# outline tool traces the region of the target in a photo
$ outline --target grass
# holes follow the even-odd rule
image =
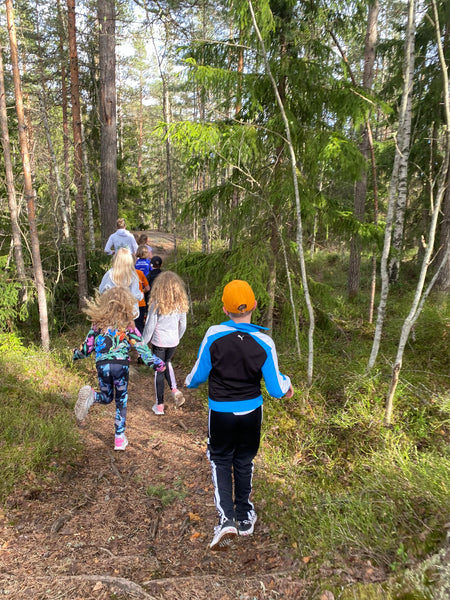
[[[38,349],[22,347],[18,339],[12,334],[1,334],[0,339],[0,366],[3,375],[0,385],[0,400],[2,407],[0,417],[0,504],[5,502],[7,497],[15,487],[25,482],[37,485],[38,480],[72,459],[79,448],[79,437],[73,425],[72,404],[79,384],[70,369],[66,367],[53,355],[46,354]]]

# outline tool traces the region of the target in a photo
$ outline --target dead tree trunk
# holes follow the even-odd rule
[[[64,38],[63,33],[66,29],[60,4],[60,0],[57,0],[57,7],[59,22],[59,43],[61,82],[61,96],[62,118],[63,147],[64,165],[64,194],[67,213],[70,221],[71,214],[70,189],[70,175],[69,152],[69,137],[68,114],[67,72],[66,67],[66,62],[67,58],[65,50]]]

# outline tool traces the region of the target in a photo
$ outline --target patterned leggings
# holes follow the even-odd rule
[[[128,392],[129,366],[115,363],[102,363],[96,365],[100,392],[96,392],[95,397],[95,402],[102,404],[109,404],[113,401],[115,396],[116,409],[115,418],[115,434],[120,435],[125,431],[126,421]]]

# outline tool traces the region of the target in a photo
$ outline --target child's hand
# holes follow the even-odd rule
[[[291,384],[289,389],[286,393],[284,397],[289,398],[291,398],[292,397],[294,392],[292,384]]]

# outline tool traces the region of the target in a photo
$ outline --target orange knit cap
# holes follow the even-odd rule
[[[255,306],[255,297],[252,288],[246,281],[240,280],[233,280],[224,287],[222,299],[224,308],[229,312],[234,314],[243,313],[252,310]]]

